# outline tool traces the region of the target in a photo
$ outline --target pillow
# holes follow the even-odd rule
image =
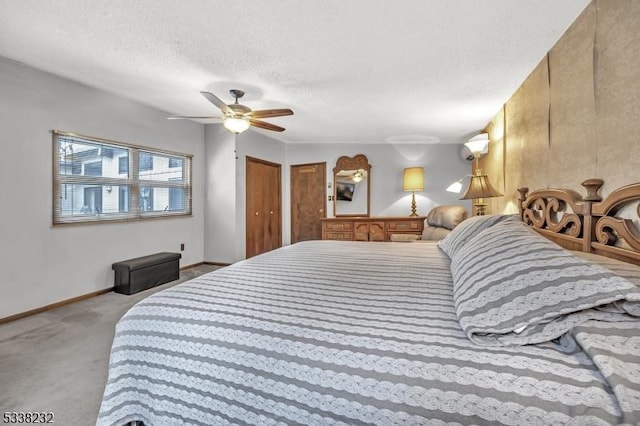
[[[616,275],[620,276],[639,287],[640,287],[640,266],[592,253],[588,253],[579,251],[572,251],[573,254],[590,262],[595,263],[609,270]]]
[[[577,325],[591,319],[614,321],[630,317],[626,314],[609,309],[611,303],[618,301],[640,301],[640,289],[625,279],[600,266],[577,257],[570,252],[551,242],[520,222],[504,221],[480,232],[455,254],[451,262],[454,304],[461,327],[472,341],[480,345],[499,346],[531,344],[545,342],[559,337]]]
[[[439,247],[451,258],[472,238],[481,231],[503,221],[519,221],[518,215],[488,215],[486,216],[474,216],[463,221],[457,226],[439,243]]]
[[[577,256],[599,265],[611,271],[616,275],[626,279],[640,289],[640,266],[621,261],[592,253],[588,253],[577,251],[573,253]],[[640,317],[640,302],[625,301],[615,302],[615,307],[633,316]]]
[[[429,212],[426,219],[428,225],[432,226],[445,228],[451,230],[467,218],[467,211],[465,207],[456,205],[445,205],[433,208]]]
[[[442,240],[452,231],[446,228],[435,226],[426,226],[422,234],[422,240]]]

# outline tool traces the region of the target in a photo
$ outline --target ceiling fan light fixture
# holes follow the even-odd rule
[[[232,89],[230,92],[235,99],[235,103],[227,104],[211,92],[203,91],[200,92],[209,102],[222,111],[224,117],[194,116],[172,116],[167,118],[176,119],[197,119],[222,118],[224,127],[232,133],[237,134],[244,132],[251,126],[267,130],[279,132],[286,130],[285,128],[260,120],[262,118],[280,117],[284,116],[293,115],[293,111],[287,108],[252,111],[249,107],[239,104],[237,100],[245,94],[242,90]]]
[[[239,134],[245,131],[250,127],[250,121],[246,118],[228,117],[224,119],[223,125],[226,129],[235,134]]]

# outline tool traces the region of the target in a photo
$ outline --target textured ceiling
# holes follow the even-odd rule
[[[538,63],[590,0],[314,0],[250,0],[238,1],[198,0],[173,1],[165,0],[0,0],[0,55],[150,105],[174,115],[215,115],[219,112],[198,93],[207,89],[231,104],[229,89],[238,87],[247,93],[241,102],[253,109],[291,107],[296,115],[266,120],[287,128],[284,133],[263,132],[287,142],[424,142],[461,143],[480,131]]]

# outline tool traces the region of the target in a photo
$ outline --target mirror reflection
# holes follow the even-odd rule
[[[334,214],[336,217],[341,216],[369,216],[369,210],[370,166],[365,155],[360,154],[352,158],[344,156],[339,159],[334,170]]]
[[[356,169],[354,170],[341,170],[336,175],[336,214],[361,215],[366,214],[367,210],[367,191],[366,187],[368,182],[368,171]]]

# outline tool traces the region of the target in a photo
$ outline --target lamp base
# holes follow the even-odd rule
[[[417,206],[415,198],[415,192],[412,192],[412,196],[411,213],[409,217],[418,217],[417,210]]]
[[[482,199],[477,199],[477,201],[473,203],[473,206],[475,210],[475,215],[480,216],[486,215],[485,214],[485,209],[487,205],[487,204],[482,201]]]

